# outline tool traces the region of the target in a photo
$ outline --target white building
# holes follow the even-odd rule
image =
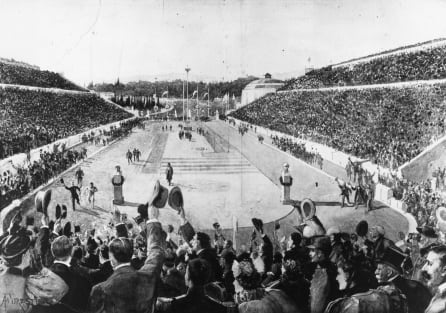
[[[237,109],[244,106],[265,95],[269,93],[275,93],[277,89],[278,89],[284,85],[283,81],[275,79],[272,79],[270,74],[266,73],[264,78],[253,81],[244,88],[242,92],[241,103],[237,105]]]

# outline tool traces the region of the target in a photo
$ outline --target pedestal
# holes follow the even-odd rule
[[[123,192],[122,189],[122,185],[118,186],[113,186],[114,196],[113,200],[113,204],[123,204],[124,202]]]
[[[281,199],[281,200],[283,204],[289,204],[290,202],[290,186],[282,186]]]

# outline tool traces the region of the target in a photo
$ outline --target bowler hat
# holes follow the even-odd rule
[[[0,256],[7,261],[19,256],[23,254],[27,251],[29,247],[31,242],[30,238],[26,234],[26,229],[22,228],[17,232],[9,235],[4,238],[0,241]]]
[[[400,273],[402,273],[402,267],[404,260],[408,257],[403,252],[396,249],[392,247],[388,247],[384,252],[384,254],[382,258],[377,260],[378,263],[382,263],[392,267]]]
[[[168,193],[169,195],[168,189],[161,185],[159,181],[160,180],[157,180],[154,185],[153,192],[149,201],[148,200],[149,205],[152,205],[158,208],[163,208],[166,204],[168,197]]]
[[[418,232],[426,237],[431,238],[437,238],[438,236],[438,235],[432,227],[425,225],[425,226],[416,228]]]
[[[356,231],[357,235],[362,237],[366,235],[367,235],[368,231],[368,225],[367,221],[363,220],[359,222],[356,227]]]
[[[49,189],[45,191],[39,191],[36,196],[35,199],[35,205],[37,212],[40,212],[45,214],[46,216],[47,214],[47,209],[49,204],[51,200],[51,189]]]
[[[170,190],[168,197],[168,203],[174,210],[179,211],[183,208],[184,202],[182,192],[181,190],[177,185]]]
[[[217,222],[216,222],[212,224],[213,228],[218,229],[216,228],[220,228],[220,224]]]

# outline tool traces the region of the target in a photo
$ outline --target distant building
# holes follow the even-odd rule
[[[99,96],[108,100],[110,100],[114,97],[114,93],[112,92],[96,92],[100,95]]]
[[[265,78],[256,80],[251,82],[243,89],[242,93],[241,102],[237,105],[237,109],[246,105],[256,100],[269,93],[275,93],[278,89],[284,85],[284,81],[273,79],[269,73],[265,73]]]

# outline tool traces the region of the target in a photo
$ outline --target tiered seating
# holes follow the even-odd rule
[[[446,45],[433,48],[411,52],[395,54],[376,58],[369,61],[354,64],[349,67],[344,66],[333,68],[329,66],[321,69],[311,71],[305,75],[289,81],[282,89],[283,90],[314,88],[351,85],[363,85],[387,83],[420,80],[426,80],[446,78]]]
[[[232,116],[247,122],[325,144],[362,158],[370,158],[387,167],[393,167],[400,165],[416,156],[432,141],[433,137],[444,133],[445,127],[446,110],[444,106],[444,100],[446,96],[446,84],[436,84],[434,85],[423,85],[401,88],[343,89],[305,91],[281,93],[266,96],[234,112]]]
[[[26,151],[87,130],[105,124],[131,117],[133,115],[106,102],[94,94],[86,93],[58,93],[11,88],[0,89],[0,158]]]
[[[84,89],[67,80],[58,74],[53,72],[39,70],[38,68],[24,65],[20,63],[6,62],[0,59],[0,83],[7,84],[23,85],[30,86],[48,88],[55,88],[71,90],[86,91]]]

